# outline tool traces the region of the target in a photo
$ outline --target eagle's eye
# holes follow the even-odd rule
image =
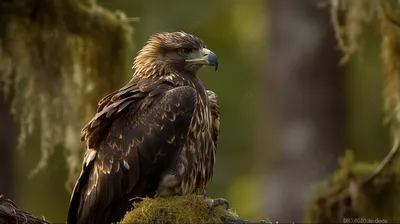
[[[193,49],[187,48],[180,48],[179,47],[178,52],[181,56],[185,56],[189,54],[192,50]]]

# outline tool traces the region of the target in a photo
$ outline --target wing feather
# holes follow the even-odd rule
[[[120,93],[116,92],[114,96],[106,96],[110,100],[114,99],[115,103],[102,101],[103,108],[83,130],[83,139],[87,141],[88,151],[95,150],[96,154],[94,158],[89,158],[90,153],[86,153],[82,172],[72,195],[68,217],[68,223],[100,223],[118,220],[132,204],[130,198],[146,196],[145,194],[154,194],[155,186],[160,179],[161,174],[171,167],[178,156],[186,138],[196,105],[196,91],[191,87],[181,87],[173,88],[165,83],[160,83],[147,88],[133,87],[130,91],[124,90],[124,94],[114,97]],[[144,186],[153,186],[154,189],[148,189]],[[143,96],[133,89],[139,89]],[[127,97],[128,91],[134,94]],[[147,82],[142,84],[151,85]]]
[[[220,111],[218,99],[217,95],[213,92],[209,90],[206,91],[208,97],[211,110],[212,121],[213,133],[213,138],[215,147],[217,147],[219,138],[220,126]]]

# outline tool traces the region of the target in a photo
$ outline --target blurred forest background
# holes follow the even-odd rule
[[[366,45],[360,53],[363,57],[353,58],[343,66],[338,65],[342,58],[331,23],[330,9],[327,1],[309,0],[219,0],[187,1],[181,0],[165,1],[97,0],[97,5],[113,12],[123,12],[128,18],[126,24],[133,27],[133,32],[129,34],[134,46],[127,49],[125,68],[120,68],[120,77],[105,77],[111,80],[109,90],[118,88],[130,79],[131,73],[130,68],[137,51],[144,45],[150,34],[163,31],[183,31],[197,35],[219,56],[220,68],[215,74],[211,69],[205,69],[199,74],[206,87],[217,93],[221,107],[221,135],[213,181],[207,191],[207,197],[225,197],[242,218],[258,220],[268,217],[271,221],[289,222],[303,220],[304,210],[311,200],[313,186],[330,175],[337,167],[338,158],[345,149],[354,149],[356,160],[369,161],[379,161],[387,154],[390,144],[388,127],[384,123],[383,98],[384,77],[380,59],[380,28],[373,24],[367,25],[362,33],[363,41]],[[66,187],[69,171],[64,146],[60,144],[49,155],[47,166],[34,175],[30,175],[37,166],[42,155],[40,142],[41,136],[40,128],[35,131],[21,150],[16,150],[20,125],[10,112],[12,94],[6,101],[1,95],[0,106],[0,193],[14,200],[21,208],[39,216],[43,215],[52,222],[63,222],[66,216],[70,194]],[[111,49],[108,56],[99,59],[104,67],[116,65],[110,59],[114,53]],[[94,107],[102,96],[89,100]],[[71,23],[83,23],[70,14]],[[91,117],[87,117],[80,122],[80,129]],[[101,49],[107,46],[106,42],[93,47]],[[83,144],[77,147],[81,156],[84,148]],[[44,42],[42,48],[53,48]],[[52,81],[48,80],[45,85],[52,86]],[[89,114],[95,115],[93,109]],[[59,121],[64,124],[69,121]]]

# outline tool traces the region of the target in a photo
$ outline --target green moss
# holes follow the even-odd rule
[[[377,218],[389,220],[396,220],[396,215],[398,212],[399,184],[399,176],[394,170],[392,164],[384,169],[379,175],[370,176],[376,172],[379,163],[371,163],[355,162],[353,152],[348,150],[345,155],[340,160],[340,169],[325,181],[321,183],[316,187],[314,199],[309,208],[306,214],[306,221],[311,222],[332,223],[343,222],[343,218]]]
[[[224,206],[219,206],[215,208],[212,215],[208,215],[208,202],[203,196],[195,195],[190,195],[186,196],[177,196],[161,198],[145,198],[139,203],[135,204],[135,208],[131,212],[127,213],[123,220],[120,222],[125,223],[168,223],[172,224],[185,223],[222,223],[226,220],[234,220],[238,218],[237,214],[230,209],[226,210]]]

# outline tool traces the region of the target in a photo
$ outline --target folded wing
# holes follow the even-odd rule
[[[112,221],[119,221],[132,204],[131,198],[154,194],[161,175],[173,166],[187,137],[191,121],[195,110],[196,100],[196,91],[191,87],[173,87],[164,83],[153,84],[146,86],[134,84],[128,88],[124,88],[107,96],[100,102],[99,111],[89,124],[83,129],[83,138],[87,143],[87,149],[81,174],[74,189],[70,204],[67,223],[104,223]]]

